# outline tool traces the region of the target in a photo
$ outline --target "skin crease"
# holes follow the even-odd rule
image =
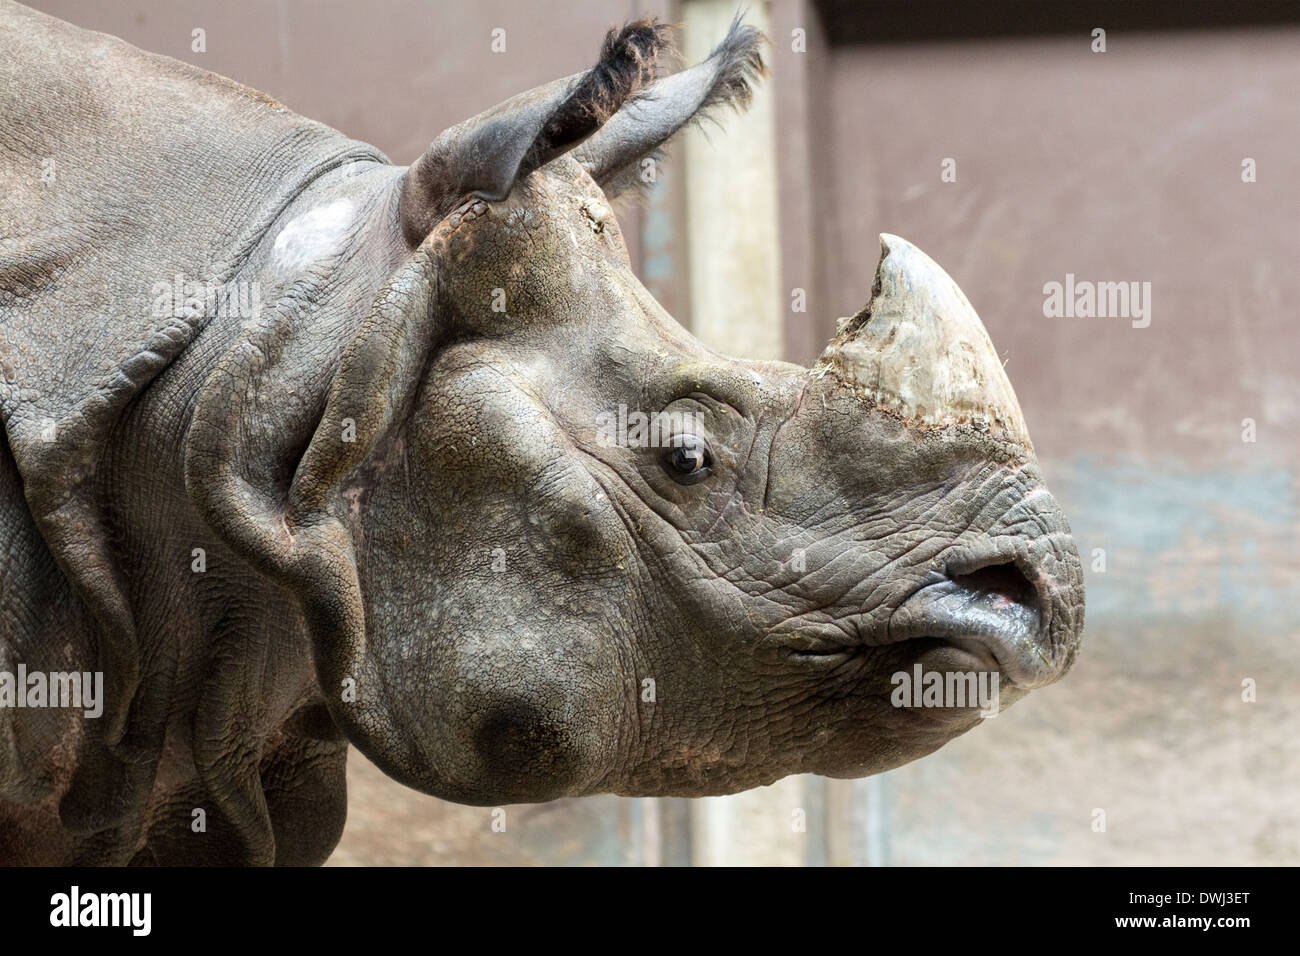
[[[595,214],[635,178],[626,172],[702,109],[741,102],[759,40],[735,29],[714,57],[596,131],[638,84],[661,39],[655,27],[635,24],[608,44],[577,105],[554,85],[526,95],[492,122],[520,138],[505,167],[487,161],[474,120],[443,135],[412,173],[231,83],[3,3],[31,39],[27,83],[57,83],[98,48],[125,85],[83,105],[81,143],[113,128],[129,161],[100,171],[98,152],[30,141],[52,122],[31,105],[0,138],[5,159],[55,154],[73,183],[97,170],[98,193],[19,194],[0,210],[0,224],[32,223],[28,245],[0,246],[0,278],[6,346],[5,441],[0,458],[0,560],[11,587],[0,598],[0,669],[106,670],[110,710],[100,722],[58,710],[0,712],[0,863],[321,863],[334,849],[346,817],[345,756],[351,742],[399,781],[443,798],[486,806],[594,793],[700,795],[734,792],[801,771],[855,778],[927,755],[980,721],[976,709],[895,709],[890,676],[919,662],[941,670],[994,666],[988,657],[930,640],[908,601],[930,584],[989,565],[1014,566],[1032,590],[1042,626],[1037,645],[1054,680],[1071,666],[1083,622],[1082,573],[1068,526],[1027,447],[966,425],[930,426],[873,406],[850,381],[784,363],[735,361],[705,348],[666,314],[634,277],[616,218]],[[131,149],[152,134],[114,122],[109,103],[175,88],[179,74],[203,115],[227,112],[200,133],[232,158],[201,167]],[[619,408],[696,414],[712,461],[705,480],[681,485],[664,468],[664,448],[608,447],[597,434],[601,414]],[[262,313],[173,322],[160,340],[146,310],[151,283],[175,273],[260,283]],[[63,303],[108,280],[116,284],[111,336]],[[162,217],[132,233],[137,211],[197,196],[183,221]],[[60,423],[53,447],[34,437],[44,416]],[[1003,677],[1003,706],[1026,692]]]

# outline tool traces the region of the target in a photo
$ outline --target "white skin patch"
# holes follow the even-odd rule
[[[313,262],[336,252],[354,217],[355,203],[341,199],[306,211],[288,222],[276,237],[273,248],[273,266],[278,270],[288,271],[304,268]]]

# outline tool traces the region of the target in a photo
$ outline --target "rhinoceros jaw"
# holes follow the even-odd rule
[[[985,328],[969,301],[948,274],[922,251],[897,235],[881,234],[882,253],[874,281],[872,300],[856,315],[844,321],[839,332],[818,361],[816,373],[832,372],[867,398],[901,416],[935,426],[967,424],[1032,449],[1018,401]]]

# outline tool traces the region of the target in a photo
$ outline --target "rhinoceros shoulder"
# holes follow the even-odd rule
[[[290,111],[271,98],[222,77],[0,0],[0,172],[0,414],[24,479],[52,493],[51,508],[89,474],[96,450],[121,408],[181,352],[209,318],[165,291],[191,283],[216,287],[230,281],[285,208],[311,183],[332,168],[358,160],[388,162],[376,149]]]

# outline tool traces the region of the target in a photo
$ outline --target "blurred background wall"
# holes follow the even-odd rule
[[[660,170],[650,202],[620,213],[639,275],[666,307],[710,344],[729,354],[812,360],[835,325],[868,299],[882,231],[910,238],[946,268],[980,312],[1015,384],[1049,482],[1071,518],[1089,578],[1085,652],[1072,675],[925,759],[863,782],[800,777],[732,798],[699,801],[598,798],[505,809],[504,815],[426,798],[389,781],[354,751],[350,773],[350,818],[333,863],[990,863],[1205,864],[1300,863],[1300,372],[1300,6],[1293,2],[990,2],[752,0],[746,16],[770,35],[770,77],[745,118],[690,134]],[[689,60],[701,58],[735,12],[733,0],[445,0],[108,0],[32,0],[40,10],[235,78],[408,164],[441,129],[526,88],[588,66],[607,27],[648,12],[682,24]],[[1047,317],[1044,285],[1074,281],[1150,283],[1145,316]]]

